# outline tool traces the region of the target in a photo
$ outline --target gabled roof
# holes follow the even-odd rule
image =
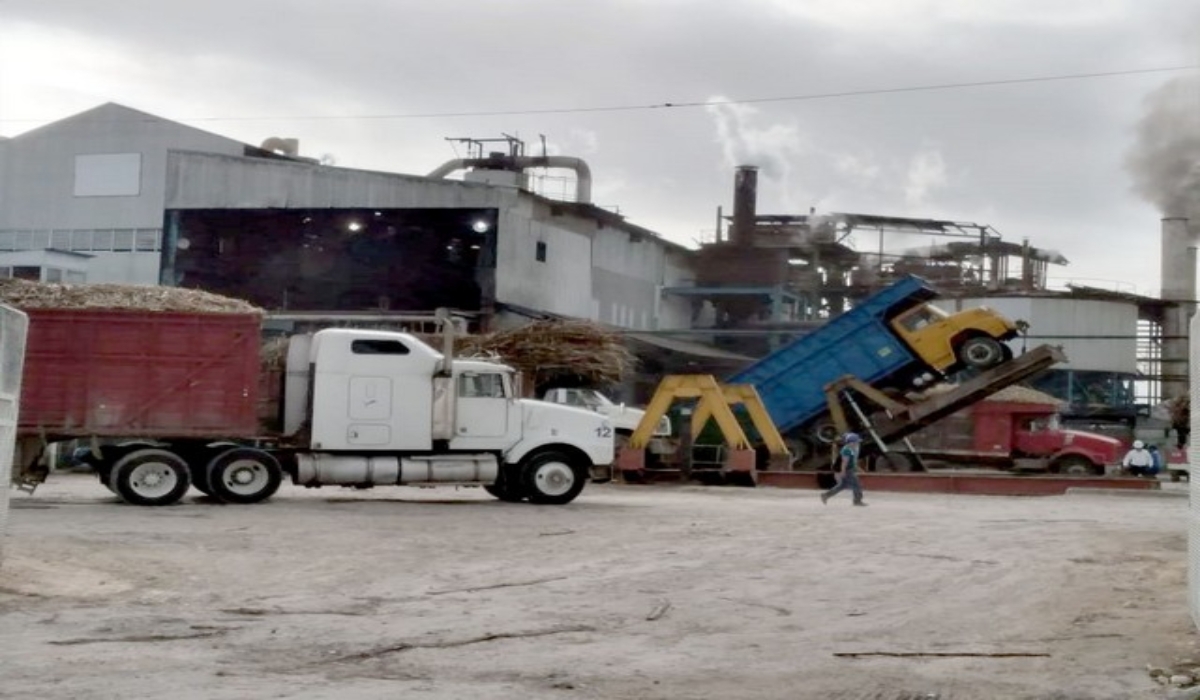
[[[178,122],[112,102],[109,102],[98,106],[16,135],[10,139],[16,141],[35,135],[40,136],[71,126],[92,123],[141,121],[169,127],[181,130],[188,130],[211,137],[225,140],[232,144],[253,148],[253,146],[222,135],[200,129]]]

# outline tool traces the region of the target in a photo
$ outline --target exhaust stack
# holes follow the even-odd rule
[[[738,166],[735,176],[733,222],[729,234],[729,240],[736,245],[749,247],[752,243],[753,233],[756,223],[757,177],[757,166]]]
[[[1171,399],[1186,394],[1189,390],[1188,372],[1189,356],[1189,322],[1196,309],[1197,285],[1197,251],[1195,238],[1189,226],[1189,220],[1181,217],[1162,218],[1161,237],[1161,283],[1160,298],[1165,301],[1175,302],[1178,306],[1164,310],[1163,337],[1161,358],[1162,399]]]

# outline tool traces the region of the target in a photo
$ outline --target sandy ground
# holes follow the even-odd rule
[[[497,698],[940,698],[1164,698],[1145,668],[1197,653],[1185,600],[1186,498],[1078,495],[1027,499],[871,493],[869,508],[852,508],[844,495],[823,507],[812,491],[665,486],[593,486],[566,508],[502,504],[476,489],[283,490],[271,503],[225,507],[197,497],[158,510],[120,505],[91,476],[58,474],[34,496],[14,496],[6,560],[0,568],[0,697],[52,699],[118,698]],[[929,657],[842,656],[876,652],[1018,655]]]

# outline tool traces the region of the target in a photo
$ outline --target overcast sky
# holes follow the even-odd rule
[[[717,205],[730,206],[734,164],[761,166],[759,213],[850,212],[951,219],[991,224],[1008,240],[1060,250],[1072,264],[1052,270],[1053,280],[1157,294],[1159,207],[1138,194],[1126,161],[1138,145],[1138,125],[1151,94],[1175,78],[1174,104],[1185,106],[1171,128],[1200,124],[1200,80],[1190,71],[719,106],[536,114],[530,111],[783,97],[1157,68],[1200,64],[1200,6],[1193,0],[744,0],[251,0],[178,3],[153,0],[0,0],[0,134],[10,136],[110,100],[257,145],[270,136],[298,137],[303,156],[331,155],[339,166],[421,174],[460,154],[443,137],[519,135],[536,155],[544,134],[551,152],[584,157],[594,171],[594,201],[682,243],[712,233]],[[526,111],[493,116],[394,118],[400,115]],[[1156,144],[1177,159],[1187,148]],[[564,192],[564,183],[552,179],[549,192]]]

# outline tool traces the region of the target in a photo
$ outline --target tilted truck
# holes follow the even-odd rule
[[[963,465],[1019,471],[1042,471],[1075,476],[1105,475],[1108,467],[1119,463],[1124,453],[1122,442],[1112,437],[1077,430],[1063,429],[1058,416],[1059,405],[1053,398],[1022,387],[1009,387],[910,436],[910,442],[924,466]],[[902,471],[917,465],[912,454],[899,449],[888,455],[889,466]]]
[[[259,315],[91,310],[27,309],[29,320],[14,481],[30,488],[46,475],[45,446],[56,441],[81,440],[92,447],[86,459],[106,486],[131,504],[164,505],[178,501],[191,486],[224,502],[253,503],[274,495],[285,474],[297,485],[365,487],[412,484],[476,484],[505,501],[564,505],[581,493],[593,465],[613,462],[614,439],[611,420],[594,412],[517,397],[514,370],[495,362],[457,359],[406,333],[335,329],[290,338],[283,371],[262,370]]]
[[[965,368],[989,370],[1013,358],[1005,341],[1017,337],[1018,329],[1012,321],[984,306],[950,314],[929,303],[939,294],[921,278],[908,276],[858,302],[852,309],[834,318],[816,330],[793,341],[725,380],[730,384],[750,384],[756,388],[779,431],[787,437],[794,456],[801,462],[837,438],[837,429],[829,414],[826,385],[850,375],[877,389],[903,392],[932,385]]]

